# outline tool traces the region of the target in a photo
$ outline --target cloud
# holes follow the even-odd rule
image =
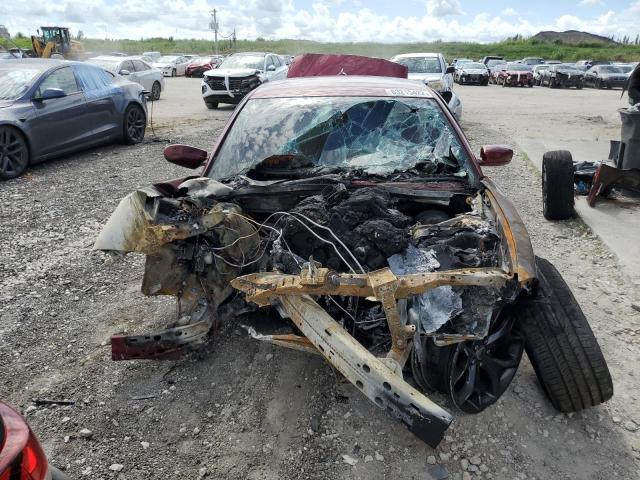
[[[584,7],[592,7],[604,4],[603,0],[581,0],[578,4],[579,6]]]
[[[362,42],[366,41],[395,42],[451,41],[492,42],[516,35],[530,36],[542,30],[558,30],[577,29],[607,36],[636,35],[640,14],[640,0],[621,12],[612,10],[596,16],[566,15],[545,23],[532,23],[519,14],[504,10],[500,14],[484,13],[472,16],[461,13],[459,1],[431,1],[423,4],[427,7],[424,13],[404,16],[383,14],[372,8],[355,6],[353,0],[345,0],[342,5],[336,0],[311,0],[311,4],[303,8],[296,8],[294,0],[229,0],[225,3],[216,0],[221,34],[228,35],[235,28],[239,39],[254,39],[258,37],[305,39],[327,42]],[[160,36],[169,37],[214,39],[208,27],[213,0],[93,0],[89,3],[84,0],[59,0],[37,4],[30,0],[13,0],[12,15],[4,20],[11,33],[34,34],[38,25],[59,24],[70,27],[73,34],[82,29],[86,36],[97,38],[146,38]]]
[[[428,14],[437,17],[443,17],[451,15],[459,15],[462,13],[459,0],[427,0],[426,5]]]
[[[508,8],[506,8],[500,13],[504,16],[510,17],[511,16],[515,16],[519,13],[516,10],[510,7]]]

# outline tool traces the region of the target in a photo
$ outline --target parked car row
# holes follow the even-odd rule
[[[502,57],[494,56],[485,56],[478,63],[468,59],[455,59],[451,65],[455,68],[454,81],[460,84],[477,84],[481,85],[496,84],[504,87],[513,86],[546,86],[551,88],[570,87],[581,89],[586,86],[603,89],[620,88],[624,87],[631,72],[637,64],[614,64],[610,62],[590,62],[564,63],[553,60],[544,60],[538,57],[528,57],[518,61],[506,62]]]

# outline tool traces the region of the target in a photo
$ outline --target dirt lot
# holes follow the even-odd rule
[[[139,291],[143,257],[129,256],[118,262],[90,250],[96,235],[122,196],[154,181],[182,176],[189,172],[163,161],[162,148],[171,141],[209,148],[231,109],[207,111],[200,100],[198,79],[168,79],[164,98],[154,106],[154,127],[145,143],[134,147],[108,146],[34,167],[22,178],[0,184],[0,397],[23,410],[54,463],[75,478],[144,480],[216,478],[235,479],[443,478],[441,466],[455,479],[636,479],[640,465],[640,373],[640,312],[633,310],[629,286],[619,272],[616,257],[578,220],[553,224],[542,220],[538,171],[519,153],[511,164],[488,172],[514,201],[530,231],[536,252],[557,264],[586,312],[611,368],[616,390],[613,399],[603,406],[573,415],[558,414],[547,401],[528,362],[525,358],[510,389],[495,406],[476,416],[460,413],[437,451],[423,444],[348,385],[337,385],[332,371],[319,357],[281,349],[250,339],[244,331],[231,323],[201,352],[176,362],[111,362],[108,338],[116,332],[139,332],[163,326],[175,310],[172,302],[145,298]],[[527,128],[526,111],[513,105],[526,95],[535,95],[541,106],[558,109],[576,92],[539,89],[505,92],[497,87],[460,87],[465,109],[463,124],[476,151],[484,143],[512,143],[506,124]],[[590,102],[568,100],[566,116],[592,116],[593,100],[617,106],[617,92],[579,92]],[[32,398],[74,400],[74,406],[34,406]],[[483,99],[488,94],[497,99],[490,108],[501,118],[499,123],[486,121],[493,116]],[[343,462],[344,453],[359,461],[354,467]],[[434,400],[452,409],[449,399],[436,395]]]

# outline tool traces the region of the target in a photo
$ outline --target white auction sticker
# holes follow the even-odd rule
[[[432,97],[430,91],[426,90],[404,89],[386,89],[386,93],[390,96],[411,97]]]

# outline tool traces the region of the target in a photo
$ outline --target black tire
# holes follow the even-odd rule
[[[556,88],[556,82],[554,78],[552,77],[550,77],[549,82],[548,84],[549,88]]]
[[[218,107],[218,103],[216,102],[205,102],[206,107],[209,109],[217,109]]]
[[[580,90],[583,88],[583,83],[578,83],[576,86],[577,89]]]
[[[23,134],[18,129],[8,126],[0,126],[0,179],[10,179],[18,177],[25,171],[29,164],[30,158],[29,150],[27,141]]]
[[[139,143],[144,139],[146,128],[146,116],[144,110],[138,104],[133,104],[128,106],[125,112],[123,124],[123,140],[125,144],[135,144]]]
[[[176,77],[176,69],[174,68],[173,70],[172,68],[171,77]]]
[[[574,174],[572,157],[570,152],[561,150],[546,152],[543,157],[542,168],[542,188],[543,210],[544,217],[548,220],[563,220],[571,217],[574,209]]]
[[[520,318],[517,323],[525,338],[525,349],[540,382],[554,407],[561,412],[574,412],[600,404],[610,399],[613,394],[613,383],[605,359],[585,316],[567,284],[554,266],[545,259],[537,258],[537,264],[539,284],[536,296],[521,300],[517,311]]]
[[[161,84],[157,81],[153,83],[150,96],[152,101],[156,101],[160,99],[161,93]]]

